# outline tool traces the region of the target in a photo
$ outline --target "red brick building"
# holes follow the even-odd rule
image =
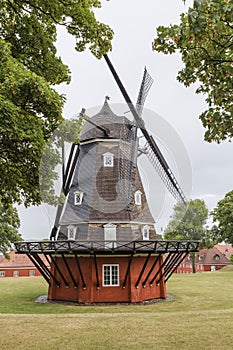
[[[204,269],[204,271],[213,271],[221,269],[225,266],[230,265],[232,264],[230,260],[230,254],[225,255],[224,250],[226,250],[226,244],[224,247],[220,245],[215,245],[213,248],[200,250],[197,254],[197,256],[196,261],[200,263],[201,262],[202,262]],[[232,248],[229,244],[228,248],[228,252],[232,250]]]
[[[41,274],[26,254],[16,254],[16,252],[12,250],[9,254],[10,256],[10,260],[6,259],[3,255],[0,258],[0,278],[3,277],[19,277],[36,276],[40,276]]]
[[[213,271],[219,270],[225,266],[232,264],[230,257],[233,253],[233,247],[230,245],[219,245],[214,246],[213,248],[206,248],[201,250],[195,254],[195,264],[196,272]],[[191,255],[188,255],[183,261],[177,268],[176,273],[192,273],[193,269],[192,268],[192,260]]]

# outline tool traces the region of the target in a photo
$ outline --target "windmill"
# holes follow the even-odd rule
[[[86,116],[84,110],[79,114],[87,121],[81,131],[79,144],[72,144],[68,159],[63,169],[63,191],[67,198],[66,202],[58,207],[55,223],[49,241],[37,242],[17,242],[16,246],[18,253],[26,253],[37,267],[49,285],[48,296],[49,300],[63,300],[81,303],[116,302],[136,303],[159,298],[166,298],[166,282],[188,253],[197,251],[199,242],[173,241],[160,241],[156,239],[154,220],[151,214],[137,165],[138,145],[137,131],[140,129],[147,142],[145,152],[163,180],[166,186],[175,198],[185,203],[185,196],[155,141],[146,129],[144,122],[140,116],[146,96],[153,81],[145,70],[135,109],[109,58],[105,54],[105,59],[123,95],[134,118],[134,122],[123,116],[116,115],[110,108],[107,97],[100,111],[90,118]],[[44,263],[41,253],[50,265],[49,269]]]

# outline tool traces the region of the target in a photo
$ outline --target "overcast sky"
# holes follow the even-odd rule
[[[109,24],[114,30],[113,50],[109,55],[132,100],[136,101],[139,87],[142,77],[144,66],[146,66],[154,81],[146,101],[143,117],[149,130],[156,138],[170,165],[186,192],[188,198],[200,198],[204,199],[209,209],[213,209],[221,198],[232,189],[233,168],[232,161],[233,144],[225,142],[220,145],[204,143],[204,129],[198,117],[206,107],[203,96],[195,95],[195,86],[187,88],[177,82],[176,75],[182,64],[179,54],[167,56],[153,52],[151,48],[156,26],[178,23],[180,13],[184,12],[193,1],[187,1],[185,6],[182,0],[147,0],[143,2],[130,0],[103,1],[103,8],[96,10],[97,19]],[[63,30],[59,30],[59,36],[57,45],[58,53],[70,68],[73,79],[69,85],[63,84],[57,90],[66,95],[67,100],[64,110],[64,118],[70,118],[80,112],[83,107],[88,108],[102,105],[106,95],[110,96],[113,111],[118,112],[116,104],[125,103],[104,60],[98,60],[89,52],[79,53],[74,50],[75,40],[70,36],[66,35]],[[140,163],[140,167],[147,192],[151,210],[157,222],[156,226],[158,233],[165,227],[172,212],[172,208],[175,202],[165,190],[160,181],[155,175],[149,163],[142,159]],[[22,221],[21,230],[24,239],[41,239],[49,236],[54,219],[53,214],[54,210],[46,205],[39,207],[26,209],[20,208],[20,216]]]

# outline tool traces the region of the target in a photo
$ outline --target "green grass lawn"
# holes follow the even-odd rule
[[[96,350],[108,349],[113,350],[123,349],[128,350],[167,349],[229,350],[233,349],[233,271],[220,272],[180,275],[174,275],[170,280],[167,286],[167,290],[176,300],[146,305],[85,306],[81,306],[54,304],[40,304],[34,302],[36,296],[47,294],[47,284],[40,278],[0,278],[0,350],[10,349],[23,350],[29,349]]]

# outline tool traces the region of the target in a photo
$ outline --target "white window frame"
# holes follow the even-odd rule
[[[19,272],[20,271],[17,270],[13,271],[13,277],[19,277]]]
[[[139,190],[137,190],[134,194],[134,199],[135,205],[139,205],[139,207],[142,203],[141,198],[142,192]]]
[[[79,191],[75,191],[74,194],[74,204],[76,205],[80,205],[82,204],[83,196],[83,192]]]
[[[5,277],[5,271],[0,271],[0,277]]]
[[[116,231],[117,225],[109,223],[104,225],[103,224],[104,230],[104,241],[116,241]],[[115,243],[110,242],[106,242],[105,244],[105,248],[110,248],[115,247]]]
[[[149,226],[148,225],[144,225],[143,227],[142,225],[142,236],[143,240],[149,240]]]
[[[103,154],[103,163],[104,167],[113,167],[114,165],[114,154],[110,153],[111,152],[107,152]]]
[[[68,231],[67,232],[68,240],[75,240],[75,239],[77,228],[75,225],[69,225],[67,228]]]
[[[120,285],[119,278],[119,264],[103,264],[102,267],[102,285],[105,287],[116,287]],[[107,268],[109,271],[109,276],[107,276]],[[113,275],[116,273],[116,276]]]
[[[29,275],[30,277],[34,277],[35,275],[35,270],[29,270]]]

